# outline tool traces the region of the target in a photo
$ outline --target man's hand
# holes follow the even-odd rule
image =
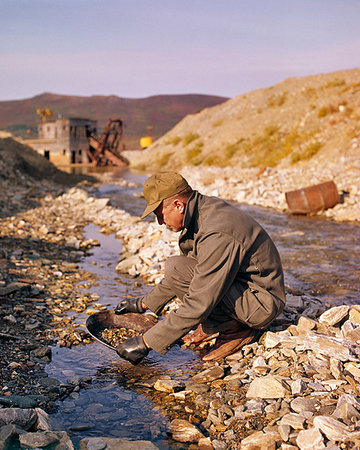
[[[132,364],[137,365],[149,352],[149,348],[146,346],[142,336],[135,336],[137,337],[130,338],[121,343],[117,346],[116,351],[120,357],[124,358]]]
[[[143,307],[142,298],[125,298],[118,304],[114,311],[118,315],[127,313],[131,312],[132,313],[142,313],[147,309]]]

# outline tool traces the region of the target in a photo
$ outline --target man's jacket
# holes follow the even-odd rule
[[[171,345],[197,325],[204,322],[216,305],[226,294],[233,285],[240,286],[240,292],[260,293],[265,302],[275,301],[283,306],[285,298],[283,273],[279,254],[273,242],[263,228],[253,219],[237,208],[218,198],[206,196],[194,191],[187,204],[184,219],[184,227],[179,238],[180,253],[197,261],[193,278],[188,291],[178,309],[170,314],[145,333],[144,338],[151,348],[160,353],[165,354]],[[144,304],[163,305],[171,298],[161,298],[161,286],[159,285],[144,297]]]

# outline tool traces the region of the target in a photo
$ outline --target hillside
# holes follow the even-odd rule
[[[213,106],[223,102],[228,99],[222,97],[192,94],[186,95],[162,95],[139,99],[131,99],[114,96],[95,96],[85,97],[60,95],[45,93],[28,99],[11,101],[0,101],[0,129],[10,131],[16,136],[23,137],[36,137],[39,118],[36,114],[36,109],[50,109],[56,118],[59,115],[77,117],[83,117],[98,120],[98,129],[100,133],[109,117],[121,117],[124,121],[124,133],[123,142],[127,148],[139,148],[139,138],[148,134],[148,128],[153,120],[153,135],[154,139],[163,135],[188,114],[192,114],[205,108]],[[30,128],[30,135],[25,131]]]
[[[91,176],[79,174],[75,175],[64,172],[55,167],[52,163],[29,147],[18,142],[10,138],[0,139],[0,217],[14,214],[18,211],[35,207],[39,205],[39,199],[50,193],[56,195],[71,187],[79,183],[92,183],[97,180]]]
[[[187,166],[250,167],[285,167],[295,165],[305,166],[314,159],[321,162],[351,155],[358,158],[360,146],[360,68],[334,73],[288,79],[270,88],[256,90],[236,97],[216,106],[186,117],[165,135],[145,151],[132,156],[132,165],[140,169],[149,171]]]

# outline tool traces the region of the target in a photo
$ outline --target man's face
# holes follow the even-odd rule
[[[165,224],[168,227],[175,232],[181,231],[183,229],[183,225],[185,206],[182,202],[176,200],[168,204],[162,202],[159,206],[154,212],[157,218],[159,225]]]

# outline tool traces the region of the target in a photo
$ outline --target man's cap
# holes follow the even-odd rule
[[[145,182],[143,188],[144,196],[147,202],[147,206],[141,217],[141,220],[151,213],[154,212],[164,199],[171,197],[182,192],[188,188],[189,186],[188,182],[178,173],[174,172],[160,172],[148,178]]]

